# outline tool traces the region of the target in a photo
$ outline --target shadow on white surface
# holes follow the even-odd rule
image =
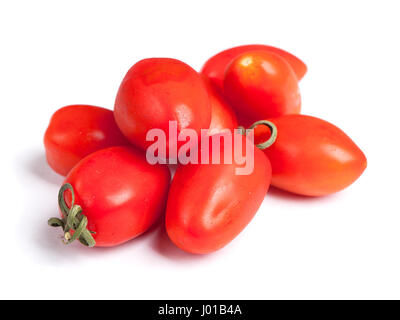
[[[64,177],[54,172],[47,163],[46,158],[44,152],[37,152],[29,160],[27,164],[27,168],[30,173],[47,182],[58,186],[63,182]]]
[[[332,199],[338,195],[336,194],[319,197],[303,196],[279,189],[275,187],[271,186],[268,192],[266,197],[270,197],[284,201],[288,201],[310,203],[325,201],[329,201],[334,200]]]
[[[90,250],[77,242],[67,246],[62,242],[62,231],[58,228],[52,228],[47,225],[46,218],[36,222],[36,229],[27,236],[38,246],[39,252],[42,252],[41,257],[51,263],[57,262],[57,264],[63,264],[66,262],[70,262],[72,258],[75,261],[80,259],[84,255],[86,256]],[[56,211],[49,211],[49,213],[45,216],[50,218],[50,217],[58,215]],[[42,213],[40,216],[44,216]]]
[[[42,256],[50,262],[57,262],[57,264],[71,261],[78,262],[80,259],[85,260],[89,257],[105,257],[111,254],[118,254],[124,251],[132,252],[137,247],[149,241],[149,239],[152,235],[156,227],[156,225],[143,234],[138,237],[123,244],[113,247],[102,247],[88,248],[84,246],[77,241],[69,245],[65,245],[62,240],[62,232],[60,228],[52,228],[47,225],[46,221],[40,224],[40,227],[29,235],[34,243],[38,244],[43,254]],[[46,216],[51,217],[51,212]]]
[[[186,252],[177,247],[169,238],[166,232],[165,227],[163,223],[164,219],[159,219],[161,220],[158,224],[157,229],[154,231],[155,235],[152,240],[150,244],[154,251],[166,258],[171,260],[188,261],[198,260],[207,258],[207,255],[197,255]]]

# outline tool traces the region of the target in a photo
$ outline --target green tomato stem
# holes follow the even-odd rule
[[[50,218],[48,221],[48,225],[55,227],[62,227],[64,234],[64,244],[70,244],[76,240],[78,240],[84,245],[90,247],[94,247],[96,243],[92,235],[94,232],[87,230],[88,220],[86,216],[82,214],[82,209],[79,205],[75,205],[75,197],[74,190],[71,184],[67,183],[60,188],[58,195],[58,203],[63,216],[63,219],[57,218]],[[66,203],[64,197],[64,193],[68,188],[71,192],[72,198],[71,203],[71,207],[69,208]]]
[[[253,129],[259,125],[263,125],[267,126],[270,130],[271,134],[270,138],[266,141],[262,143],[256,145],[256,147],[262,150],[263,150],[269,147],[274,144],[277,138],[278,132],[277,128],[274,123],[271,122],[266,120],[259,120],[252,124],[249,128],[250,130]],[[246,131],[244,127],[240,126],[238,128],[240,134],[245,135],[246,135]]]

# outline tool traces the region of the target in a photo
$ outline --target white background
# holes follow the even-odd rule
[[[0,1],[0,23],[1,191],[0,298],[125,298],[140,299],[219,298],[223,299],[340,298],[400,298],[399,122],[400,58],[399,34],[400,26],[398,1],[171,1]],[[277,46],[296,54],[307,63],[309,70],[301,84],[303,112],[323,118],[341,127],[365,152],[369,163],[366,172],[356,183],[341,193],[319,199],[291,196],[272,189],[253,221],[229,246],[214,254],[199,257],[187,254],[172,246],[160,227],[120,247],[108,249],[87,249],[77,244],[66,247],[59,240],[60,230],[47,227],[46,220],[57,213],[56,197],[62,178],[50,170],[45,161],[42,137],[52,113],[61,106],[78,103],[112,107],[120,81],[130,66],[144,57],[172,57],[180,59],[199,69],[207,58],[223,49],[248,43],[262,43]]]

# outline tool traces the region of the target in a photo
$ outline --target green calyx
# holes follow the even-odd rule
[[[71,184],[67,183],[60,188],[58,195],[58,201],[60,209],[63,215],[63,219],[57,218],[50,218],[48,221],[48,225],[55,227],[62,227],[64,234],[64,243],[69,244],[73,242],[78,239],[83,245],[90,247],[94,247],[96,243],[92,235],[95,232],[92,232],[87,229],[88,221],[87,217],[82,214],[82,208],[78,205],[74,205],[75,199],[74,190]],[[68,188],[71,192],[72,196],[71,207],[69,208],[66,203],[64,197],[64,193]]]

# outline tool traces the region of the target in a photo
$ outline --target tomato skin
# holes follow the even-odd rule
[[[300,113],[301,107],[301,99],[297,80],[295,74],[286,61],[274,53],[268,52],[259,52],[255,51],[240,55],[229,65],[226,71],[224,82],[224,94],[231,103],[240,118],[245,117],[253,122],[279,116],[286,114],[291,114]]]
[[[218,89],[223,90],[223,82],[225,71],[227,67],[235,58],[241,54],[248,52],[257,50],[275,53],[280,56],[288,62],[295,73],[298,80],[301,80],[307,71],[307,66],[299,59],[295,56],[281,49],[275,47],[264,45],[244,45],[231,48],[223,51],[217,54],[212,57],[206,62],[202,68],[201,73],[208,77],[218,88]]]
[[[268,158],[258,149],[254,147],[254,171],[249,175],[235,175],[235,169],[239,166],[234,162],[230,164],[189,164],[179,166],[171,184],[166,213],[166,230],[172,242],[185,251],[196,254],[205,254],[213,252],[225,246],[241,232],[251,220],[260,206],[269,188],[271,176],[271,168]],[[224,155],[222,142],[221,148],[211,152],[220,152],[222,160]],[[241,136],[243,146],[246,138]],[[208,137],[210,146],[212,137]]]
[[[155,128],[163,129],[167,136],[167,151],[169,147],[169,134],[168,126],[170,121],[177,121],[178,135],[183,128],[195,129],[199,137],[201,128],[209,128],[211,117],[211,109],[207,90],[200,75],[188,65],[178,60],[166,58],[151,58],[139,61],[129,70],[122,82],[115,101],[115,118],[119,127],[126,137],[135,145],[142,149],[146,149],[154,141],[146,141],[146,135],[149,130]],[[178,149],[184,142],[177,144]],[[176,140],[170,142],[176,144]]]
[[[112,147],[95,152],[81,160],[70,172],[63,183],[69,183],[74,187],[75,203],[83,208],[82,214],[88,218],[88,224],[87,229],[95,232],[93,236],[98,247],[106,247],[119,245],[138,236],[147,230],[156,220],[165,209],[170,179],[170,173],[167,166],[159,165],[150,165],[141,151],[128,147]],[[70,208],[71,205],[71,193],[67,190],[64,194],[65,201]]]
[[[57,110],[53,115],[44,136],[44,142],[47,161],[54,171],[64,176],[84,157],[96,151],[113,146],[124,145],[129,144],[118,128],[115,122],[113,112],[107,109],[99,107],[87,105],[70,105]]]
[[[270,147],[264,150],[271,162],[273,172],[272,185],[281,189],[297,194],[309,196],[323,196],[340,191],[352,184],[363,172],[367,165],[366,157],[358,147],[342,130],[328,122],[314,117],[303,115],[288,115],[277,118],[268,119],[278,127],[278,137],[274,144]],[[260,136],[260,132],[255,134]]]
[[[227,129],[228,130],[232,131],[238,127],[238,122],[235,113],[231,107],[215,86],[210,80],[203,76],[203,79],[206,85],[209,94],[211,109],[211,121],[209,130],[209,134],[215,134],[220,133]]]

